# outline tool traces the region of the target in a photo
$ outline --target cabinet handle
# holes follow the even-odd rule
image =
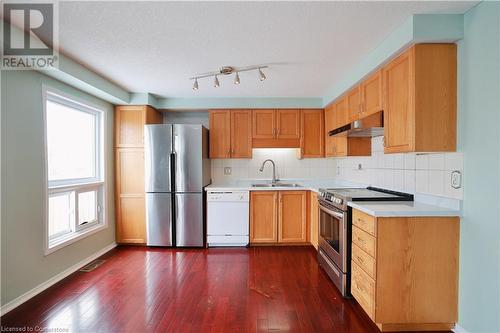
[[[227,151],[227,155],[230,156],[231,154],[231,149],[228,149]]]
[[[357,260],[361,263],[365,262],[364,261],[361,257],[357,256]]]
[[[357,239],[359,242],[364,244],[365,242],[362,238],[358,237],[357,238]]]
[[[383,138],[383,147],[386,147],[386,140],[384,135]]]
[[[357,219],[358,221],[359,222],[362,224],[365,224],[366,223],[363,219],[359,218]]]

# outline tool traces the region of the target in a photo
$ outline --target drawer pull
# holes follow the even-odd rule
[[[358,241],[362,243],[365,243],[365,240],[359,237],[357,237]]]
[[[358,261],[362,263],[364,262],[363,258],[359,257],[358,255],[357,257]]]

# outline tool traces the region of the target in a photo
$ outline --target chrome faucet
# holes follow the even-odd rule
[[[273,173],[272,182],[271,182],[273,185],[276,184],[277,181],[276,176],[276,168],[275,163],[274,161],[270,159],[266,159],[262,164],[259,170],[261,172],[263,172],[264,167],[266,163],[267,162],[271,162],[273,167]]]

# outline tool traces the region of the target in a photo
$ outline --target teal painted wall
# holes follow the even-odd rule
[[[114,229],[113,152],[113,109],[112,105],[37,72],[31,71],[1,71],[1,238],[1,302],[2,306],[114,242]],[[44,175],[44,126],[42,108],[42,85],[46,85],[83,99],[106,110],[107,119],[106,128],[107,194],[108,228],[98,232],[44,257],[43,218],[45,214],[43,200],[45,194]]]
[[[500,203],[500,81],[500,2],[482,2],[464,15],[464,38],[459,44],[458,72],[459,80],[459,133],[458,137],[459,149],[464,152],[464,193],[463,210],[464,216],[461,222],[459,324],[469,332],[500,332],[500,215],[499,211]]]

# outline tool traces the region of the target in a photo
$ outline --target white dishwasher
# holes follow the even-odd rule
[[[207,243],[209,247],[224,246],[247,246],[249,243],[249,191],[208,191],[207,196]]]

